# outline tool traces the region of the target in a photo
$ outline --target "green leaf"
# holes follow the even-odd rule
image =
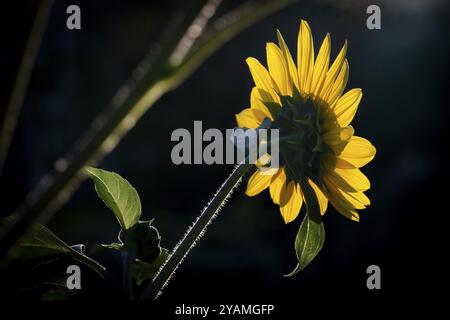
[[[11,250],[11,255],[13,259],[20,260],[27,260],[42,257],[49,256],[53,257],[58,256],[65,256],[84,264],[92,269],[104,279],[104,267],[85,255],[73,249],[44,226],[36,223],[35,223],[30,226],[28,231],[22,236]],[[12,216],[1,219],[0,220],[0,236],[6,233],[18,218]]]
[[[132,265],[131,269],[132,275],[135,279],[138,286],[144,281],[153,279],[157,272],[166,260],[169,255],[167,249],[162,249],[158,257],[151,263],[144,262],[139,260],[135,260]]]
[[[296,237],[295,244],[295,248],[298,261],[296,268],[289,274],[285,276],[290,277],[294,275],[302,270],[315,258],[322,248],[324,241],[325,237],[325,233],[323,223],[318,223],[312,220],[307,214],[302,222]]]
[[[29,230],[19,241],[16,246],[13,247],[12,252],[13,256],[18,256],[22,259],[28,259],[46,255],[61,254],[69,254],[75,251],[63,241],[42,225],[38,224],[33,224]],[[7,217],[0,220],[0,235],[5,234],[14,223],[16,219],[13,217]]]
[[[122,228],[126,230],[129,229],[137,223],[141,214],[141,203],[137,191],[133,188],[129,182],[116,173],[106,171],[101,169],[90,167],[86,167],[86,171],[93,180],[95,184],[95,188],[99,196],[108,207],[112,210],[119,222]]]
[[[325,232],[320,211],[320,209],[317,198],[313,190],[307,182],[302,182],[301,185],[302,190],[305,196],[307,207],[307,212],[301,224],[295,240],[295,249],[298,262],[296,268],[289,274],[285,277],[290,277],[301,271],[307,266],[308,266],[321,250],[323,246],[325,238]]]

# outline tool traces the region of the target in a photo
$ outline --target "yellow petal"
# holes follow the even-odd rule
[[[343,168],[358,168],[362,167],[371,161],[374,157],[376,153],[376,148],[367,140],[361,137],[353,136],[350,140],[346,145],[340,154],[338,154],[338,158],[336,163],[336,167]],[[351,167],[347,166],[350,165]]]
[[[273,88],[273,81],[268,71],[257,59],[251,57],[246,59],[248,65],[252,76],[256,86],[257,87],[269,93],[271,100],[269,101],[279,102],[279,98]]]
[[[358,169],[345,169],[337,168],[331,169],[328,167],[326,172],[327,176],[333,184],[340,189],[346,192],[352,192],[365,191],[370,189],[370,182],[368,178]]]
[[[359,222],[359,215],[354,208],[349,207],[344,204],[339,198],[334,195],[330,193],[327,196],[333,206],[334,207],[335,207],[337,211],[345,217],[349,219],[354,221]]]
[[[370,199],[362,192],[345,192],[341,190],[332,184],[327,184],[328,190],[341,200],[341,202],[345,202],[348,206],[354,207],[356,209],[364,209],[368,206],[370,205]]]
[[[269,187],[272,179],[272,176],[267,175],[263,175],[258,171],[256,171],[251,177],[248,182],[246,191],[245,193],[249,196],[254,196],[258,194],[264,190]]]
[[[321,215],[324,215],[325,211],[326,212],[328,204],[328,200],[321,190],[312,180],[308,178],[308,183],[310,184],[314,191],[317,197],[318,203],[319,203]]]
[[[250,101],[252,110],[253,109],[257,109],[263,112],[269,119],[273,121],[273,117],[267,107],[264,103],[264,101],[267,101],[272,102],[272,98],[269,93],[263,90],[256,87],[254,87],[251,92]]]
[[[341,69],[345,59],[345,57],[347,50],[347,42],[346,40],[343,47],[330,68],[327,73],[322,90],[321,91],[320,96],[324,101],[327,96],[331,91],[333,85]]]
[[[325,179],[324,178],[325,185],[326,183],[326,188],[324,191],[327,197],[335,209],[344,216],[354,221],[359,221],[359,215],[356,211],[354,207],[344,199],[340,198],[339,195],[336,194],[329,190],[330,186],[332,188],[334,187]]]
[[[337,122],[342,126],[347,126],[352,122],[353,118],[356,113],[357,109],[362,98],[362,89],[351,89],[340,98],[339,99],[333,109],[337,119]]]
[[[277,174],[280,169],[280,168],[262,167],[260,167],[259,170],[261,175],[268,175],[273,177]]]
[[[272,199],[275,204],[280,204],[280,201],[281,195],[286,189],[286,178],[285,169],[281,167],[278,171],[278,173],[274,176],[273,177],[270,187],[270,194]]]
[[[331,130],[328,131],[322,135],[323,140],[326,144],[332,148],[334,152],[341,152],[346,145],[347,145],[354,133],[354,129],[351,125],[347,127],[335,127]]]
[[[292,81],[289,75],[288,67],[287,66],[282,52],[280,48],[276,44],[272,43],[267,43],[266,49],[267,57],[267,62],[270,74],[275,83],[275,90],[281,95],[286,96],[292,96]]]
[[[291,181],[287,186],[285,193],[282,195],[282,199],[280,207],[281,214],[286,224],[293,221],[298,215],[301,209],[303,203],[303,199],[300,187],[295,181]]]
[[[364,202],[367,202],[368,198],[366,197],[362,197],[363,193],[351,193],[345,192],[336,187],[337,186],[332,183],[328,183],[327,186],[328,190],[332,193],[339,199],[341,203],[345,203],[347,207],[351,207],[355,209],[365,209],[367,205],[364,205],[362,201],[358,200],[359,199],[364,200]]]
[[[255,129],[260,126],[266,117],[266,115],[261,111],[257,109],[245,108],[247,109],[242,110],[240,113],[235,115],[237,122],[238,126],[242,128],[246,128]]]
[[[330,91],[325,100],[327,101],[330,107],[333,107],[336,102],[342,94],[346,86],[348,79],[349,71],[349,67],[346,58],[335,81],[332,86]]]
[[[313,40],[310,27],[306,21],[302,20],[298,37],[297,62],[298,71],[299,79],[300,91],[306,94],[310,94],[310,86],[312,75],[314,63],[314,51]]]
[[[348,195],[356,200],[366,207],[370,205],[371,203],[369,198],[362,192],[358,192],[356,193],[348,193]]]
[[[295,87],[299,90],[299,86],[297,68],[295,65],[294,61],[288,47],[285,42],[280,32],[280,31],[277,30],[277,36],[279,44],[286,62],[286,64],[288,67],[289,73]]]
[[[321,46],[317,56],[313,71],[311,86],[310,90],[313,96],[318,96],[321,90],[328,70],[330,57],[331,45],[331,41],[330,36],[328,32]]]
[[[266,165],[270,162],[271,158],[270,154],[268,153],[263,154],[265,155],[260,156],[255,165],[259,168],[262,167]]]
[[[259,169],[259,173],[262,175],[273,176],[277,174],[280,168],[274,167],[269,167],[267,166],[271,160],[271,157],[269,153],[266,153],[260,157],[256,162],[255,164],[258,169]]]

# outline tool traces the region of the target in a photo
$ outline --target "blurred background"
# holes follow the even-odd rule
[[[203,128],[234,128],[234,115],[249,105],[250,90],[254,86],[244,59],[251,55],[265,63],[265,43],[276,40],[276,28],[281,30],[294,55],[300,19],[306,19],[311,25],[317,50],[326,33],[330,32],[332,39],[332,58],[336,56],[346,38],[349,42],[348,56],[350,67],[349,88],[362,87],[365,95],[353,123],[357,134],[370,140],[377,148],[377,157],[362,171],[371,179],[372,187],[368,193],[373,205],[360,213],[361,223],[350,222],[329,206],[325,220],[326,238],[324,249],[309,267],[290,280],[282,277],[294,268],[296,261],[293,244],[300,220],[285,226],[267,191],[251,199],[244,195],[245,186],[239,188],[181,267],[161,298],[162,304],[193,303],[276,303],[294,309],[294,304],[309,297],[339,298],[350,302],[375,298],[394,298],[400,293],[415,296],[415,290],[439,280],[437,257],[437,246],[443,234],[437,231],[442,216],[448,214],[444,203],[449,175],[449,156],[447,139],[449,131],[448,80],[449,69],[448,22],[448,5],[446,1],[322,1],[301,1],[264,19],[238,35],[212,56],[179,88],[162,97],[99,167],[119,173],[133,184],[140,194],[145,219],[155,218],[154,224],[162,234],[162,246],[171,250],[232,169],[229,165],[174,165],[171,161],[171,132],[178,128],[192,129],[194,120],[203,120]],[[154,41],[166,30],[171,15],[183,1],[61,1],[54,3],[20,116],[17,129],[0,181],[1,216],[5,216],[13,211],[26,195],[54,165],[54,161],[68,150],[128,77]],[[120,275],[120,255],[98,245],[115,241],[119,226],[114,217],[98,198],[90,181],[86,181],[47,226],[69,244],[84,243],[87,247],[87,252]],[[0,58],[0,105],[5,106],[37,1],[20,1],[2,12],[13,19],[3,19]],[[80,5],[82,30],[70,32],[66,27],[66,7],[71,4]],[[366,268],[371,264],[380,265],[382,291],[369,291],[366,286]],[[382,30],[368,30],[366,9],[372,3],[381,7]],[[225,1],[219,8],[218,15],[227,12],[240,1]],[[0,118],[5,109],[0,107]]]

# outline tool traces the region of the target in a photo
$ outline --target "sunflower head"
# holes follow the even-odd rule
[[[279,130],[280,169],[271,174],[257,170],[249,180],[246,192],[250,197],[268,188],[274,203],[278,204],[283,218],[286,223],[293,221],[298,216],[305,198],[301,185],[307,183],[313,189],[319,203],[321,214],[325,213],[329,201],[343,215],[358,222],[359,216],[356,210],[365,208],[371,203],[363,192],[370,188],[370,182],[359,169],[372,160],[376,150],[368,140],[354,135],[354,129],[350,124],[362,98],[362,89],[352,89],[344,94],[348,78],[348,63],[346,59],[347,43],[345,43],[334,61],[330,66],[331,37],[327,33],[316,56],[310,28],[306,21],[301,21],[298,41],[296,65],[280,32],[277,32],[278,44],[268,43],[266,47],[268,69],[253,57],[246,60],[255,83],[250,99],[251,107],[244,110],[236,116],[238,126],[253,129],[259,127],[265,119],[270,119],[271,128]]]

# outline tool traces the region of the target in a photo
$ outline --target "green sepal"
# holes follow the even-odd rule
[[[139,286],[144,280],[152,279],[161,266],[165,261],[168,255],[168,251],[160,246],[160,242],[161,238],[156,228],[152,226],[153,219],[149,221],[140,221],[131,228],[127,230],[122,229],[119,233],[119,243],[103,244],[103,247],[123,252],[132,252],[135,258],[131,265],[131,272],[137,283]]]
[[[146,262],[151,262],[159,256],[161,251],[160,242],[161,238],[156,228],[151,225],[153,220],[149,221],[140,221],[129,230],[122,230],[119,234],[119,239],[124,245],[124,250],[134,252],[137,259]]]

